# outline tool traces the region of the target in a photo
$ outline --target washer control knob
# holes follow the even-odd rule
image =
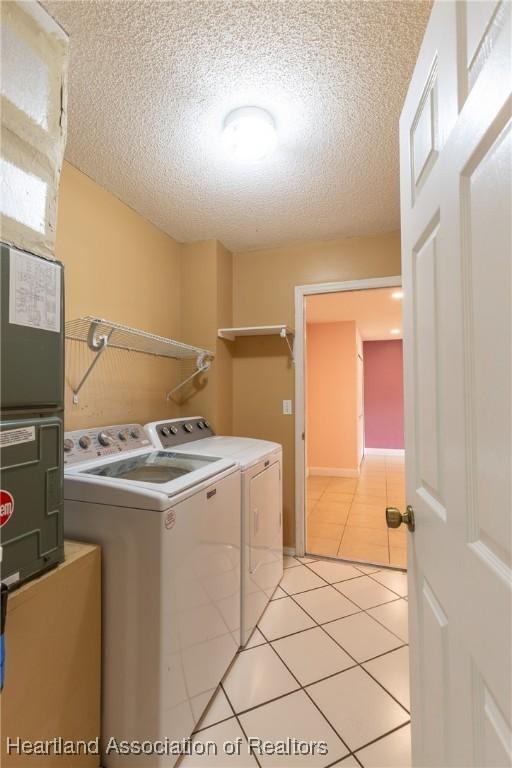
[[[90,447],[91,443],[91,438],[87,435],[82,435],[79,439],[79,444],[82,449],[86,449]]]
[[[141,436],[141,432],[139,428],[133,428],[130,432],[132,438],[137,439],[139,439]]]
[[[70,438],[66,438],[64,441],[64,450],[65,452],[69,452],[73,449],[74,445],[74,441]]]
[[[163,426],[160,430],[161,434],[167,437],[169,436],[170,432],[169,428],[167,426]]]
[[[210,424],[209,422],[205,420],[204,423],[204,427],[206,428],[210,428]]]
[[[202,430],[203,429],[205,428],[205,425],[203,421],[198,421],[197,424],[198,428]]]
[[[186,423],[183,425],[183,429],[188,433],[191,433],[193,430],[193,424],[189,422],[190,423]]]
[[[108,446],[112,444],[112,437],[106,432],[103,431],[98,434],[98,439],[99,443],[103,446]]]
[[[120,431],[119,430],[118,437],[121,441],[125,441],[128,439],[129,435],[129,430],[125,429],[124,429]]]
[[[171,425],[170,427],[169,425],[169,431],[174,435],[176,435],[178,433],[178,429],[175,425]]]

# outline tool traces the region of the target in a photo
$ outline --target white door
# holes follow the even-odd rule
[[[509,766],[511,762],[511,466],[511,167],[512,159],[510,2],[452,2],[435,3],[400,121],[406,404],[406,463],[408,503],[415,507],[416,531],[408,535],[413,761],[413,766]]]

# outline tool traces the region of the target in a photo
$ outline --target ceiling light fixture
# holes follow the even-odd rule
[[[265,109],[258,107],[242,107],[234,110],[228,114],[224,122],[223,136],[226,147],[240,162],[255,162],[269,155],[275,148],[277,141],[275,124],[272,115]]]
[[[399,300],[403,298],[403,290],[397,290],[392,293],[391,296],[394,299]]]
[[[397,335],[401,333],[401,329],[397,328],[394,328],[390,330],[390,333],[394,335]]]

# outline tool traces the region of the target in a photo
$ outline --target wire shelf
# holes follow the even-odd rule
[[[90,316],[84,316],[77,319],[66,321],[65,326],[65,336],[69,339],[86,342],[90,341],[91,326],[93,326],[95,338],[108,337],[108,347],[175,359],[196,358],[201,354],[213,359],[214,355],[207,350],[126,326],[110,321]]]
[[[195,359],[196,370],[167,393],[167,399],[198,375],[208,371],[215,355],[207,350],[109,321],[91,316],[85,316],[65,322],[65,338],[72,340],[85,342],[95,355],[80,381],[73,390],[73,402],[77,405],[79,392],[107,347],[178,360]]]

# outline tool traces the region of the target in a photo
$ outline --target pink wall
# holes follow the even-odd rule
[[[364,368],[364,401],[365,447],[400,449],[404,447],[403,421],[403,353],[401,340],[386,340],[384,341],[364,341],[363,346]]]
[[[308,324],[306,335],[306,429],[307,463],[309,468],[357,469],[359,463],[357,459],[357,404],[356,329],[355,322],[335,322],[329,323]]]

